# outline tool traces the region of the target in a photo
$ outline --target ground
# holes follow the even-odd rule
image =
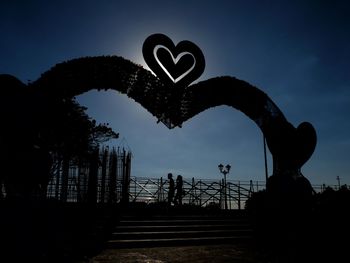
[[[98,255],[88,261],[90,263],[168,263],[178,263],[183,262],[200,263],[204,262],[219,263],[229,262],[233,263],[268,262],[262,254],[253,249],[251,245],[238,245],[230,244],[228,245],[191,246],[175,247],[141,248],[129,249],[108,249],[103,251]]]

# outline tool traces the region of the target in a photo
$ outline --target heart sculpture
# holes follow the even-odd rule
[[[296,157],[295,155],[296,161],[296,163],[297,167],[301,168],[312,155],[315,149],[317,141],[317,136],[316,131],[312,124],[308,122],[303,122],[298,126],[296,130],[297,138],[297,143],[298,149]]]
[[[146,39],[143,45],[143,54],[145,61],[152,71],[166,84],[170,86],[175,86],[185,88],[195,80],[200,77],[204,70],[205,66],[205,60],[203,54],[197,45],[189,41],[181,41],[175,46],[171,39],[162,34],[153,34]]]
[[[315,149],[317,141],[317,137],[316,132],[314,128],[310,123],[306,122],[299,124],[297,128],[285,120],[281,121],[276,121],[268,127],[265,133],[269,148],[275,159],[279,165],[279,169],[288,169],[286,170],[300,169],[305,163],[312,155]]]

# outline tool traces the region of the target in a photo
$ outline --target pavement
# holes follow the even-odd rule
[[[184,263],[188,262],[193,263],[216,263],[233,262],[237,263],[260,262],[265,263],[269,262],[265,255],[257,250],[250,244],[226,244],[224,245],[187,246],[165,247],[139,248],[127,249],[108,249],[104,250],[98,255],[87,261],[89,263],[167,263]]]

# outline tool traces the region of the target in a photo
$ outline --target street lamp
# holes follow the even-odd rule
[[[224,168],[224,165],[223,164],[219,164],[218,167],[220,171],[224,176],[224,188],[225,204],[225,210],[227,210],[227,191],[226,176],[229,172],[231,168],[231,167],[228,163]]]
[[[338,175],[336,178],[338,182],[338,188],[339,190],[341,186],[340,185],[340,177]]]

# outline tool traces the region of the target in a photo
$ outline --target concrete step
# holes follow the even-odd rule
[[[237,225],[231,224],[220,224],[212,225],[214,224],[206,225],[202,224],[196,225],[198,224],[176,225],[151,225],[153,226],[145,225],[136,225],[130,226],[126,225],[122,226],[118,226],[115,228],[115,232],[120,232],[118,233],[127,232],[144,232],[148,231],[152,232],[167,231],[189,231],[194,230],[198,231],[205,230],[231,230],[250,229],[251,227],[250,225],[246,223],[247,224],[241,224]]]
[[[116,232],[112,234],[112,237],[116,239],[158,239],[165,238],[163,239],[176,238],[186,238],[199,237],[197,238],[204,237],[226,237],[233,236],[237,237],[242,236],[248,236],[252,234],[252,230],[248,229],[242,230],[213,230],[199,230],[165,231],[159,231],[127,232]]]
[[[235,220],[231,219],[212,219],[214,218],[206,219],[199,218],[197,219],[167,219],[165,220],[161,219],[139,220],[128,220],[122,219],[119,223],[120,226],[137,226],[141,224],[144,225],[153,226],[153,225],[157,226],[166,225],[222,225],[243,224],[248,222],[245,220],[239,219]]]
[[[207,215],[143,215],[139,216],[135,215],[124,215],[120,221],[107,245],[110,248],[141,247],[148,247],[186,245],[215,244],[247,241],[252,239],[252,230],[248,221],[245,217],[239,216]]]
[[[148,239],[114,239],[107,242],[107,248],[126,248],[147,247],[154,247],[177,246],[197,245],[216,244],[227,244],[237,242],[249,242],[252,240],[251,236],[243,236],[235,237],[229,236],[227,237],[211,237],[189,238],[170,238],[166,239],[164,238],[158,239],[154,238]]]
[[[205,220],[205,219],[209,220],[213,219],[218,220],[240,220],[238,219],[244,220],[247,218],[243,216],[237,217],[239,216],[233,216],[231,217],[223,215],[149,215],[145,214],[147,215],[124,215],[121,217],[125,220],[130,221],[137,220],[135,221],[146,220],[198,220],[202,219]]]

